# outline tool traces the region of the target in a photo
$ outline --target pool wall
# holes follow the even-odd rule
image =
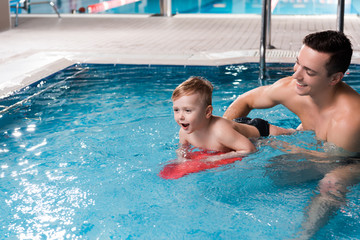
[[[203,0],[199,1],[189,0],[172,0],[172,14],[227,14],[261,14],[262,8],[262,1],[236,0]],[[337,0],[330,0],[324,1],[320,0],[304,1],[299,0],[295,1],[281,0],[273,3],[273,15],[313,15],[336,14],[337,10]],[[161,10],[159,0],[143,0],[119,6],[115,6],[105,11],[100,12],[100,14],[160,14]],[[90,6],[104,2],[99,0],[77,1],[67,0],[57,1],[53,0],[61,14],[80,13],[79,9],[86,9]],[[47,4],[40,4],[38,5],[32,5],[30,10],[31,14],[54,14],[54,10]],[[360,11],[357,0],[345,1],[345,14],[359,14]],[[20,9],[20,13],[28,14],[25,11]],[[15,8],[12,8],[10,12],[15,13]]]
[[[0,70],[1,74],[0,85],[0,95],[19,89],[50,74],[77,62],[84,63],[154,64],[181,65],[194,65],[217,66],[240,63],[259,61],[260,32],[261,18],[257,15],[203,15],[199,14],[185,15],[181,14],[171,18],[153,17],[146,15],[76,15],[65,15],[59,20],[56,15],[35,15],[21,16],[19,20],[19,26],[9,31],[0,33]],[[277,48],[267,52],[266,58],[267,62],[293,63],[302,44],[301,41],[304,36],[311,32],[329,29],[336,29],[336,16],[272,16],[272,39],[271,44]],[[351,39],[354,48],[353,63],[360,63],[360,18],[354,15],[345,17],[345,32]]]

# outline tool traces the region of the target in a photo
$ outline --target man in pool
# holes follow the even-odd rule
[[[256,150],[249,138],[256,138],[262,136],[285,134],[294,132],[294,130],[281,128],[270,124],[266,121],[261,119],[255,119],[241,118],[233,121],[220,117],[212,115],[212,97],[213,85],[207,80],[200,77],[191,77],[179,85],[174,91],[172,95],[174,118],[181,128],[179,134],[180,144],[185,147],[189,145],[202,149],[225,152],[231,152],[236,151],[236,154],[243,155],[253,152]]]
[[[246,115],[253,109],[271,108],[278,104],[282,104],[297,115],[302,121],[297,130],[311,130],[315,132],[316,137],[338,147],[339,152],[348,156],[358,156],[360,151],[360,95],[353,89],[341,80],[350,65],[352,54],[352,47],[350,41],[343,33],[335,31],[324,31],[311,34],[305,37],[294,67],[294,75],[279,80],[271,85],[258,87],[238,97],[229,107],[224,114],[224,118],[231,119]],[[349,164],[336,168],[326,174],[319,184],[320,193],[310,204],[303,227],[303,238],[312,237],[322,226],[326,224],[328,219],[345,201],[345,194],[350,186],[360,181],[360,166],[358,157]]]

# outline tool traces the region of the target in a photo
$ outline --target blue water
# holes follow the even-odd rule
[[[171,93],[178,84],[192,75],[200,75],[209,79],[214,85],[214,114],[222,115],[231,102],[240,94],[259,85],[257,64],[249,64],[215,67],[112,65],[80,64],[65,69],[1,100],[0,135],[0,236],[5,239],[289,239],[299,232],[305,209],[316,192],[318,181],[322,176],[323,166],[310,163],[305,155],[284,154],[269,144],[284,141],[317,151],[322,143],[316,140],[312,132],[302,132],[289,136],[281,136],[260,140],[257,144],[259,151],[247,157],[243,161],[215,169],[190,175],[177,180],[164,180],[157,175],[164,165],[176,156],[175,151],[178,147],[178,127],[172,115]],[[346,204],[316,236],[316,239],[357,239],[360,235],[360,184],[350,188]],[[296,116],[282,106],[271,109],[253,111],[250,115],[264,118],[277,125],[294,128],[300,123]],[[360,92],[360,65],[353,65],[344,80]],[[274,79],[291,74],[291,64],[271,64],[269,75]]]
[[[261,14],[262,6],[262,0],[239,0],[235,1],[231,0],[203,0],[199,1],[187,0],[172,0],[172,14],[185,13],[204,13],[227,14]],[[337,0],[329,0],[325,1],[321,0],[279,0],[273,12],[276,15],[293,15],[297,14],[304,15],[335,14],[337,13]],[[160,14],[160,7],[159,0],[145,0],[108,10],[104,13],[127,14]],[[97,3],[102,2],[98,0],[88,0],[84,1],[70,0],[59,0],[54,1],[59,9],[60,13],[72,13],[74,9],[76,12],[82,7],[87,8],[87,6]],[[360,2],[357,0],[345,1],[345,14],[360,14]],[[54,13],[51,7],[47,4],[40,5],[31,5],[31,13]]]

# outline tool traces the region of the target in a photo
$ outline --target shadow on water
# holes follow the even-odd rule
[[[321,180],[326,174],[330,172],[336,168],[349,164],[354,163],[355,159],[351,158],[342,157],[336,156],[330,156],[325,159],[322,157],[317,157],[310,154],[304,153],[294,153],[292,154],[288,154],[278,155],[271,158],[265,168],[266,170],[265,175],[269,177],[275,185],[280,186],[289,186],[307,183],[309,182]]]

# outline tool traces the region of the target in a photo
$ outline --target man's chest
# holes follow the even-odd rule
[[[335,120],[331,112],[322,113],[322,114],[316,111],[308,109],[308,111],[305,111],[299,116],[304,130],[310,130],[314,131],[317,138],[328,141],[328,136],[329,132],[331,132],[334,125]]]

